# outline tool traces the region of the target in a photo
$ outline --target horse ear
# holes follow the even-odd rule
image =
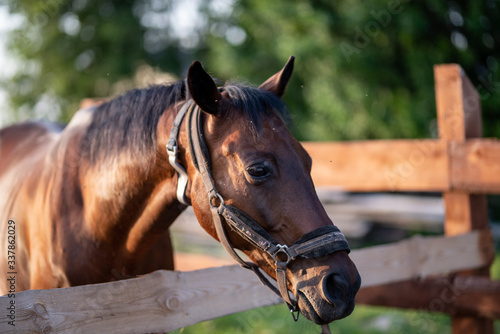
[[[291,77],[293,72],[294,62],[295,57],[291,56],[281,71],[277,73],[271,77],[258,87],[261,89],[266,90],[272,92],[281,98],[283,96],[286,90],[287,85]]]
[[[220,105],[222,98],[222,96],[210,75],[205,71],[199,61],[194,61],[188,70],[187,81],[188,88],[191,96],[197,105],[204,111],[215,116],[219,116]]]

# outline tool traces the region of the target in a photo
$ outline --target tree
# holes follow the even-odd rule
[[[14,32],[10,47],[26,64],[13,79],[4,84],[18,110],[31,110],[40,100],[60,106],[60,119],[67,122],[83,97],[106,96],[116,94],[113,84],[123,79],[132,77],[137,68],[144,63],[181,77],[192,60],[200,59],[210,71],[222,79],[239,78],[258,84],[281,67],[290,55],[297,55],[296,70],[285,99],[292,111],[294,132],[300,139],[321,140],[428,137],[436,135],[432,65],[452,61],[461,64],[482,96],[485,136],[498,136],[500,129],[495,110],[500,104],[500,84],[498,66],[500,51],[499,5],[495,1],[477,2],[447,2],[373,1],[348,0],[337,2],[319,0],[275,1],[202,0],[198,1],[164,0],[107,1],[85,0],[49,0],[45,2],[30,0],[12,1],[8,3],[12,12],[21,13],[26,17],[24,24]],[[179,14],[182,8],[190,8],[187,21]]]
[[[207,51],[210,67],[214,72],[229,76],[237,69],[239,74],[255,82],[262,80],[269,67],[276,67],[291,54],[297,55],[297,68],[295,82],[290,85],[290,92],[285,98],[293,108],[296,115],[294,130],[301,139],[328,140],[377,138],[405,138],[436,136],[433,70],[433,64],[456,62],[466,70],[482,97],[485,132],[487,136],[498,136],[500,128],[496,110],[500,104],[500,84],[498,66],[500,54],[500,28],[495,22],[500,22],[499,6],[494,2],[451,2],[437,3],[430,1],[417,2],[401,1],[298,1],[290,2],[282,0],[271,1],[257,0],[253,1],[239,1],[229,21],[218,21],[207,39]],[[232,26],[240,27],[246,35],[245,41],[239,45],[226,47]]]

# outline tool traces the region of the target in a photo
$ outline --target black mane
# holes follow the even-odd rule
[[[170,85],[159,85],[144,89],[135,89],[97,107],[93,113],[92,120],[81,143],[81,152],[87,152],[92,166],[107,159],[116,157],[121,153],[126,153],[137,163],[147,164],[155,154],[158,122],[162,114],[170,107],[189,98],[185,81],[182,80]],[[241,85],[229,84],[220,89],[227,92],[232,101],[234,108],[245,113],[250,120],[254,130],[258,134],[262,126],[262,119],[273,112],[279,114],[283,119],[287,119],[287,112],[286,107],[281,99],[272,93],[253,87]]]
[[[88,150],[91,165],[96,164],[105,159],[116,155],[124,151],[128,151],[129,155],[142,160],[147,155],[154,154],[154,147],[156,147],[157,127],[160,116],[172,105],[186,99],[186,88],[183,81],[179,81],[171,85],[159,85],[144,89],[135,89],[97,107],[93,114],[92,122],[87,129],[82,145],[82,150]]]
[[[228,84],[223,87],[222,90],[228,93],[229,97],[231,98],[234,109],[239,110],[245,113],[252,123],[253,129],[257,134],[260,132],[262,125],[262,121],[265,116],[269,116],[273,113],[276,113],[288,123],[288,112],[286,106],[282,100],[273,93],[250,86]]]

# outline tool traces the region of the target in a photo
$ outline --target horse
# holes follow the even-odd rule
[[[281,70],[257,87],[231,83],[219,87],[198,61],[192,63],[185,79],[174,83],[133,90],[113,99],[78,111],[67,126],[33,121],[13,125],[0,130],[0,220],[2,234],[0,241],[0,272],[15,275],[14,292],[31,289],[47,289],[105,282],[146,274],[159,269],[174,270],[172,246],[168,228],[187,206],[191,205],[201,227],[214,238],[244,267],[256,273],[263,283],[284,299],[293,314],[300,313],[317,324],[326,324],[349,315],[354,310],[354,298],[360,286],[360,276],[349,256],[349,248],[344,237],[329,218],[318,198],[310,174],[312,162],[308,154],[287,128],[289,112],[282,98],[293,71],[294,59],[293,55]],[[13,293],[12,283],[4,279],[0,284],[1,294]],[[240,249],[251,261],[244,261],[233,249]]]

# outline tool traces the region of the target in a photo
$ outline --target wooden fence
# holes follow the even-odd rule
[[[500,319],[500,282],[490,280],[488,269],[494,257],[494,249],[488,224],[485,193],[500,193],[500,142],[492,139],[478,139],[481,135],[480,98],[458,65],[441,65],[435,67],[436,93],[439,131],[440,139],[422,140],[370,141],[342,143],[303,143],[313,158],[313,178],[317,186],[336,186],[348,191],[443,191],[445,206],[445,237],[416,237],[397,243],[356,250],[350,253],[364,281],[357,298],[357,303],[419,309],[452,314],[453,333],[493,333],[493,319]],[[165,332],[224,315],[263,306],[283,302],[273,295],[251,274],[235,265],[189,272],[159,271],[143,277],[115,282],[61,289],[24,291],[16,294],[14,311],[9,297],[0,297],[0,308],[5,314],[0,320],[0,333],[9,333],[13,330],[25,333],[92,333],[96,332],[135,333]]]
[[[338,143],[304,143],[314,160],[313,173],[314,184],[337,186],[349,191],[411,191],[442,192],[445,205],[444,232],[448,236],[460,235],[475,230],[489,234],[486,194],[500,193],[500,142],[496,139],[482,139],[482,126],[480,96],[459,65],[451,64],[435,66],[434,73],[439,139],[373,141]],[[493,319],[500,319],[500,283],[489,280],[489,264],[479,269],[455,274],[446,279],[441,278],[414,280],[364,289],[358,295],[358,302],[368,304],[412,308],[451,313],[453,333],[493,333]],[[460,296],[443,300],[441,294],[451,287],[457,288],[460,284]],[[478,247],[493,248],[493,240],[488,235]]]
[[[14,311],[11,318],[4,316],[0,318],[0,333],[11,333],[14,329],[21,333],[148,333],[167,332],[213,318],[258,307],[282,303],[281,299],[273,294],[250,272],[235,265],[187,272],[169,271],[158,271],[143,277],[108,283],[49,290],[33,290],[16,293]],[[432,275],[485,266],[491,261],[492,249],[483,247],[484,232],[475,232],[450,238],[444,237],[416,237],[397,243],[352,251],[350,256],[357,265],[363,280],[363,287],[374,286],[385,283],[402,281]],[[0,309],[8,316],[11,298],[0,296]],[[15,327],[8,324],[14,320]]]

